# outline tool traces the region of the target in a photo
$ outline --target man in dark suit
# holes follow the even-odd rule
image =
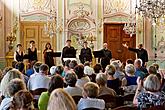
[[[67,40],[66,42],[66,46],[63,48],[62,53],[61,59],[64,66],[64,59],[62,58],[76,58],[76,49],[75,48],[71,46],[71,40]]]
[[[141,59],[143,63],[142,66],[145,67],[147,62],[148,62],[148,56],[147,49],[146,51],[143,47],[143,44],[139,44],[138,47],[138,49],[129,47],[127,44],[123,44],[124,47],[128,48],[128,50],[132,51],[136,53],[137,53],[137,58],[140,58]]]
[[[87,61],[91,62],[92,60],[92,56],[91,49],[87,47],[88,42],[87,44],[86,40],[83,44],[84,46],[81,50],[80,54],[79,58],[80,56],[80,60],[83,65],[86,61]]]
[[[103,55],[101,59],[101,63],[103,70],[104,73],[106,66],[110,64],[110,60],[112,59],[112,55],[110,50],[108,49],[107,44],[108,43],[104,43],[103,45],[103,49],[101,50],[102,54]]]

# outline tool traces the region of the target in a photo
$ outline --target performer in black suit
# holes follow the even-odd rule
[[[146,64],[148,61],[148,55],[147,50],[144,49],[142,44],[140,44],[138,45],[138,49],[132,48],[130,48],[127,44],[123,44],[124,47],[128,48],[128,50],[132,51],[137,53],[137,58],[140,58],[143,62],[143,67],[147,65]]]
[[[53,65],[54,67],[54,62],[53,55],[54,53],[52,47],[51,49],[51,45],[48,41],[48,43],[46,43],[44,53],[43,51],[44,57],[45,65],[46,63],[49,67],[50,69]]]
[[[81,49],[80,56],[79,55],[81,63],[83,64],[87,61],[91,62],[92,60],[92,56],[91,49],[87,47],[87,43],[88,44],[85,40],[84,45],[85,46]]]
[[[28,52],[29,62],[32,63],[36,61],[37,61],[37,50],[35,46],[35,41],[31,40],[30,43],[30,48],[28,48]]]
[[[61,59],[64,66],[64,59],[62,58],[76,58],[76,52],[75,48],[71,46],[71,40],[67,40],[66,42],[66,46],[63,48],[62,53]]]
[[[104,43],[103,45],[103,49],[101,51],[103,55],[101,59],[101,63],[103,70],[104,73],[106,66],[110,64],[110,60],[112,59],[112,55],[110,50],[108,49],[107,44],[108,43]]]

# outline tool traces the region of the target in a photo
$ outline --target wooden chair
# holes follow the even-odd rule
[[[45,88],[39,88],[35,90],[32,90],[30,91],[33,96],[34,100],[34,104],[35,108],[38,108],[38,100],[42,92],[46,92],[48,90]]]
[[[74,100],[77,105],[79,101],[82,97],[83,96],[72,96],[72,97]]]
[[[105,101],[105,107],[106,109],[111,108],[115,108],[116,106],[116,97],[115,97],[111,95],[102,95],[97,98],[102,99]]]
[[[135,106],[122,106],[118,107],[111,110],[137,110],[139,109]]]
[[[135,95],[136,94],[127,94],[129,95],[124,95],[123,97],[125,106],[126,105],[132,105],[133,103],[133,99]]]
[[[165,110],[165,106],[155,106],[145,109],[142,110]]]

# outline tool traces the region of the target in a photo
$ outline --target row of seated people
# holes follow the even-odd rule
[[[155,65],[149,67],[148,71],[142,67],[142,63],[140,59],[136,59],[133,66],[129,60],[126,65],[124,72],[121,68],[120,62],[117,60],[111,62],[111,65],[107,65],[104,74],[101,70],[100,64],[96,64],[94,68],[90,67],[89,62],[83,65],[79,64],[75,61],[66,61],[64,67],[60,66],[53,66],[50,70],[46,64],[42,64],[41,62],[37,62],[33,65],[34,73],[28,77],[24,72],[24,67],[23,63],[17,63],[15,66],[16,69],[5,69],[5,74],[3,74],[0,86],[1,95],[2,101],[0,106],[0,110],[6,110],[10,108],[16,108],[15,102],[14,98],[18,91],[22,90],[27,91],[27,90],[32,94],[34,99],[34,106],[40,110],[51,110],[55,109],[66,110],[77,110],[75,109],[82,110],[89,108],[99,109],[112,108],[123,105],[123,101],[127,100],[132,102],[131,104],[140,108],[140,109],[149,108],[153,106],[163,106],[165,101],[165,97],[163,93],[164,87],[164,77],[159,74],[158,68],[156,69]],[[18,105],[24,108],[33,107],[32,103],[26,99],[24,103],[29,103],[24,105]],[[132,94],[130,96],[126,97],[128,94]],[[51,75],[48,75],[50,71]],[[79,98],[75,97],[79,95]],[[130,104],[129,102],[125,104]]]

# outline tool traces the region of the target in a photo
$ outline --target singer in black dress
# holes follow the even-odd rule
[[[28,58],[30,63],[32,63],[38,61],[37,58],[37,48],[35,46],[35,41],[31,40],[33,41],[30,41],[30,48],[28,48]]]
[[[54,62],[53,55],[54,53],[52,47],[51,49],[51,45],[48,41],[48,43],[46,43],[44,53],[43,51],[44,57],[45,65],[46,63],[49,67],[50,69],[53,65],[54,67]]]
[[[24,55],[23,51],[22,46],[21,44],[17,44],[17,49],[14,54],[14,60],[18,62],[23,62]]]

